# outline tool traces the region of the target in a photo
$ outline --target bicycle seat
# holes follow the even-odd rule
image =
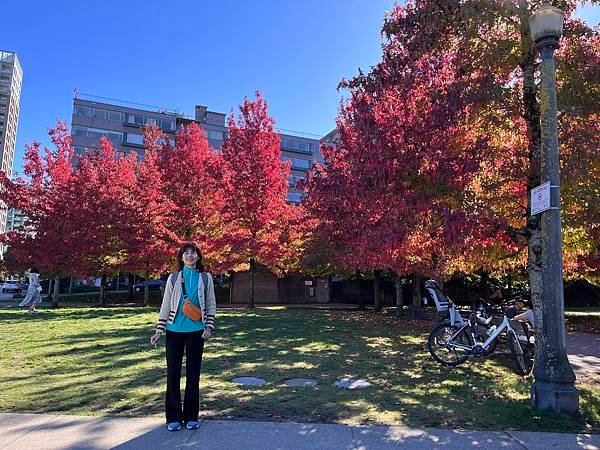
[[[446,297],[439,289],[436,282],[433,280],[426,280],[425,287],[426,293],[434,302],[438,313],[444,317],[447,317],[449,314],[449,309],[451,304],[451,300]]]

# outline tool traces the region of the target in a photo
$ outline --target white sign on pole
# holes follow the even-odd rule
[[[550,181],[532,189],[531,192],[531,216],[547,210],[551,209],[550,198]]]

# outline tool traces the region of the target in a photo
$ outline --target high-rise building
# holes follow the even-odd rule
[[[14,156],[19,113],[20,96],[23,73],[18,59],[16,53],[0,50],[0,169],[5,172],[8,177],[12,178]],[[0,203],[0,233],[6,232],[7,212],[6,206]],[[0,258],[4,253],[4,248],[0,244]]]
[[[20,210],[13,209],[9,209],[7,215],[7,225],[6,230],[7,232],[12,231],[17,231],[23,228],[26,224],[27,218]]]
[[[138,158],[142,160],[145,148],[140,127],[155,124],[166,133],[169,139],[173,139],[178,126],[196,122],[204,129],[210,145],[216,150],[220,150],[227,132],[226,124],[226,114],[209,110],[206,106],[196,105],[194,117],[187,116],[174,109],[163,108],[83,94],[75,94],[73,101],[72,131],[75,154],[82,154],[86,149],[98,146],[100,137],[105,136],[111,141],[116,151],[127,155],[134,151]],[[301,201],[303,192],[295,187],[296,182],[305,177],[308,170],[314,161],[322,161],[318,136],[314,135],[286,130],[277,130],[280,134],[282,159],[292,161],[287,200],[296,204]]]
[[[22,77],[23,73],[18,59],[16,53],[4,51],[0,50],[0,148],[1,168],[10,179],[12,175],[14,154],[19,113],[19,107]]]

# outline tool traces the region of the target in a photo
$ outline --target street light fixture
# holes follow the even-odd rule
[[[541,44],[545,39],[555,43],[555,48],[558,48],[558,42],[563,33],[564,13],[562,10],[553,6],[548,2],[544,2],[544,4],[536,11],[532,15],[529,20],[532,38],[536,46]]]
[[[541,56],[540,109],[541,125],[541,182],[550,182],[550,209],[541,212],[542,282],[542,300],[540,310],[536,312],[536,362],[531,393],[532,403],[536,408],[574,415],[578,412],[579,394],[574,384],[575,376],[567,358],[565,340],[561,221],[560,214],[560,187],[557,124],[556,68],[553,52],[558,48],[563,29],[564,12],[546,2],[530,17],[530,27],[533,41]]]

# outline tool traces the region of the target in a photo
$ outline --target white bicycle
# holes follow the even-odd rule
[[[458,322],[442,323],[432,330],[428,339],[428,349],[434,359],[445,366],[457,366],[465,362],[470,356],[477,357],[487,356],[496,344],[499,336],[504,333],[506,335],[513,359],[516,363],[518,371],[521,375],[528,375],[533,368],[534,354],[534,341],[528,334],[518,334],[512,326],[508,318],[504,316],[502,323],[496,327],[492,326],[486,331],[487,338],[483,342],[478,339],[482,339],[481,333],[476,332],[477,324],[472,322],[471,318]],[[487,320],[491,322],[491,317]]]

